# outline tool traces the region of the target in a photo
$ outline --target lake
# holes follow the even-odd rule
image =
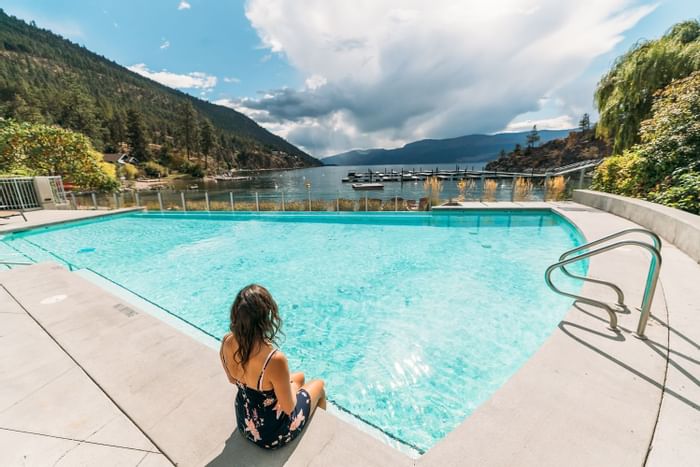
[[[261,195],[271,196],[284,194],[287,199],[306,199],[308,192],[307,183],[310,185],[312,199],[332,199],[338,196],[350,199],[362,197],[367,193],[373,198],[389,199],[395,196],[406,199],[418,199],[424,196],[423,181],[411,182],[384,182],[384,191],[354,191],[350,183],[343,183],[342,178],[347,177],[348,172],[366,172],[370,170],[378,172],[409,170],[456,170],[457,164],[439,164],[428,166],[387,165],[381,166],[327,166],[290,170],[276,170],[247,172],[237,175],[250,175],[252,180],[223,181],[177,180],[172,186],[177,190],[185,190],[196,184],[199,190],[215,191],[230,191],[236,194],[251,194],[257,192]],[[455,181],[444,181],[442,196],[446,198],[459,194]],[[458,169],[482,169],[484,162],[467,165],[460,165]]]

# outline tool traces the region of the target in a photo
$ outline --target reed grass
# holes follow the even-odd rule
[[[482,195],[482,200],[491,202],[492,201],[496,201],[496,195],[498,188],[498,181],[493,179],[486,179],[484,183]]]
[[[545,187],[544,200],[559,201],[564,199],[566,191],[567,179],[563,176],[557,176],[550,179],[546,181]]]
[[[531,199],[531,195],[533,190],[533,184],[530,178],[519,177],[515,180],[513,190],[514,190],[513,197],[513,201],[527,201]]]
[[[435,206],[440,204],[440,194],[443,188],[443,182],[436,177],[428,177],[424,182],[423,186],[427,198],[429,202],[429,206]]]
[[[466,179],[466,178],[458,181],[456,184],[459,194],[457,201],[466,201],[467,197],[466,193],[474,190],[476,183],[474,179]]]

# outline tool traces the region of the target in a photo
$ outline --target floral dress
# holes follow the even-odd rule
[[[230,376],[223,353],[223,344],[222,342],[221,355],[222,363],[227,374],[235,383],[238,389],[235,401],[235,406],[238,429],[245,438],[263,448],[274,449],[283,446],[293,440],[302,430],[310,414],[311,399],[307,391],[302,388],[296,393],[296,403],[291,415],[287,415],[279,405],[274,390],[262,390],[262,383],[265,370],[271,358],[277,350],[272,350],[266,359],[258,379],[257,389],[252,388]]]

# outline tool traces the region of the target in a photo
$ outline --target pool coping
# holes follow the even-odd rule
[[[623,331],[625,342],[612,341],[600,320],[605,315],[598,310],[587,310],[588,315],[572,307],[562,322],[568,323],[569,329],[557,328],[545,343],[511,379],[451,433],[417,460],[384,452],[391,447],[376,444],[358,435],[353,439],[366,446],[367,453],[375,453],[379,465],[446,465],[458,462],[470,462],[488,465],[552,465],[564,463],[586,465],[602,461],[614,465],[638,465],[645,462],[659,420],[661,403],[666,391],[665,376],[668,369],[668,351],[666,363],[657,361],[659,356],[645,347],[642,341],[633,340]],[[320,459],[333,460],[339,465],[353,465],[352,458],[333,456],[339,452],[348,453],[343,436],[356,429],[346,424],[329,421],[325,412],[309,426],[322,425],[331,437],[319,452],[313,445],[320,435],[305,436],[286,460],[286,465],[307,465],[296,461]],[[558,203],[547,207],[580,229],[586,238],[600,237],[608,231],[635,225],[630,222],[594,209],[572,203]],[[549,398],[538,396],[540,391],[551,396],[551,386],[561,388],[563,375],[576,387],[599,365],[604,377],[596,382],[604,388],[592,388],[596,397],[582,394],[582,387],[572,388],[581,396],[569,410],[575,412],[574,420],[585,421],[596,415],[596,424],[586,425],[580,430],[570,430],[571,413],[562,414],[561,405]],[[690,276],[678,277],[667,261],[662,270],[662,284],[655,300],[654,315],[664,318],[669,312],[666,306],[668,288],[663,285],[670,280],[692,280],[700,272],[685,262],[692,260],[667,243],[664,247],[664,255],[690,269]],[[591,346],[620,360],[631,358],[641,373],[661,385],[639,390],[639,382],[617,372],[619,364],[598,361],[599,355]],[[615,261],[591,261],[592,272],[611,271],[623,281],[625,274],[620,275]],[[649,331],[650,338],[660,342],[670,342],[668,328],[653,321]],[[622,316],[620,322],[626,329],[634,329],[632,315]],[[569,352],[573,358],[564,365],[552,355]],[[645,258],[626,252],[622,257],[630,260],[643,262]],[[617,387],[620,383],[626,397],[631,390],[632,401],[625,401]],[[575,431],[579,441],[575,442],[567,436],[567,431]],[[540,439],[547,432],[557,435],[546,440]],[[633,303],[638,301],[639,293],[630,293]],[[575,335],[583,327],[591,330],[582,335]],[[685,333],[692,335],[700,329],[696,326]],[[533,435],[533,427],[540,429],[539,437]],[[472,209],[484,210],[482,202]],[[681,452],[689,452],[688,446],[681,446]],[[630,436],[629,428],[640,431]],[[621,413],[626,415],[622,424],[619,419]],[[637,285],[629,280],[631,290]],[[663,443],[673,444],[667,437]],[[503,208],[518,209],[514,205]]]
[[[68,213],[76,215],[76,217],[70,218],[62,218],[59,216],[55,219],[49,219],[42,221],[36,221],[30,220],[20,223],[18,220],[16,223],[0,225],[0,237],[7,234],[18,233],[43,228],[100,218],[136,212],[144,211],[146,207],[131,207],[127,208],[122,208],[111,210],[41,210],[24,213],[30,218],[34,215],[41,214],[64,214]]]

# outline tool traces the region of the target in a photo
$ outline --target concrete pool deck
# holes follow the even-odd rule
[[[236,432],[233,411],[234,390],[223,375],[216,351],[135,306],[56,264],[50,262],[0,273],[0,465],[89,464],[112,465],[394,465],[690,465],[700,457],[700,347],[700,266],[668,242],[663,247],[664,262],[645,342],[632,336],[639,313],[619,314],[621,334],[608,330],[604,311],[583,305],[574,305],[546,342],[506,384],[450,434],[417,460],[409,457],[329,413],[318,411],[300,440],[280,451],[265,452],[247,443]],[[629,306],[639,305],[648,257],[629,247],[591,259],[590,276],[614,280],[624,289]],[[636,225],[608,213],[572,203],[498,203],[498,208],[552,208],[574,221],[589,240]],[[610,299],[601,289],[586,285],[583,292]],[[461,207],[484,209],[484,202]]]
[[[115,210],[43,210],[25,211],[26,222],[21,216],[0,219],[0,234],[7,234],[18,231],[28,230],[33,228],[42,227],[106,216],[143,210],[142,206],[135,208],[123,208]]]

